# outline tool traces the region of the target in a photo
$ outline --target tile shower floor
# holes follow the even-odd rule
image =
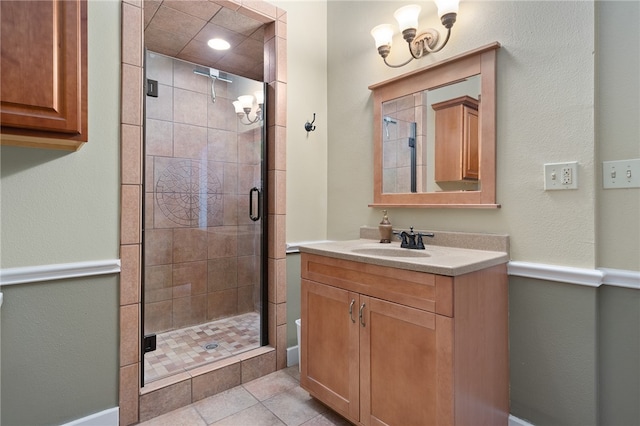
[[[258,313],[252,312],[236,316],[190,327],[157,334],[157,349],[144,355],[144,371],[145,384],[156,380],[249,350],[260,346],[260,317]]]

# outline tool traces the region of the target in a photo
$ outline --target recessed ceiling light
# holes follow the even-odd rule
[[[226,41],[222,39],[216,38],[212,39],[210,39],[207,44],[213,49],[218,50],[226,50],[230,48],[230,44]]]

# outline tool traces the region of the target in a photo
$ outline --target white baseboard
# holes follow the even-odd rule
[[[287,367],[289,367],[300,364],[299,363],[298,347],[297,345],[292,347],[287,348]]]
[[[65,424],[61,426],[119,426],[119,407],[113,407],[115,408],[108,409]]]
[[[508,426],[534,426],[534,425],[516,417],[512,415],[509,415],[509,419]]]

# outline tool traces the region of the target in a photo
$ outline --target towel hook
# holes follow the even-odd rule
[[[316,117],[316,113],[313,113],[313,119],[311,122],[307,121],[304,126],[306,131],[308,133],[315,130],[316,128],[317,127],[312,124],[315,122]]]

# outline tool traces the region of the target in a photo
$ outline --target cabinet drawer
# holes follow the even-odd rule
[[[398,269],[305,253],[302,253],[301,273],[303,278],[408,306],[448,316],[453,316],[453,278],[425,273]]]

